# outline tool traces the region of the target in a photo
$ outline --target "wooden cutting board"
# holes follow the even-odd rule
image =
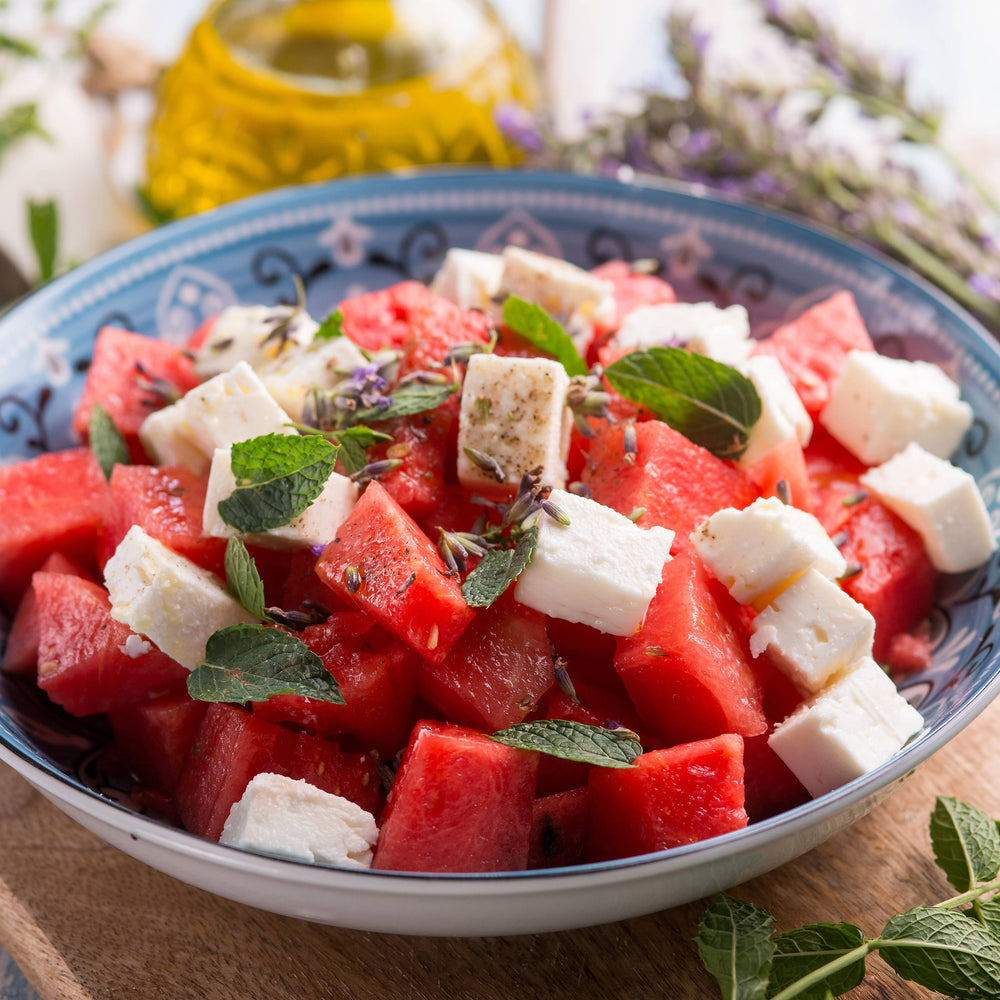
[[[646,917],[577,931],[504,938],[408,938],[334,929],[278,916],[220,899],[148,868],[108,846],[64,816],[12,772],[0,764],[0,939],[45,1000],[181,1000],[188,997],[210,1000],[342,1000],[552,1000],[618,997],[676,1000],[718,997],[714,983],[701,969],[692,939],[705,903],[699,902]],[[1000,818],[1000,703],[996,703],[868,817],[797,861],[740,887],[735,893],[772,910],[782,930],[816,920],[848,920],[876,933],[892,912],[952,895],[932,859],[926,825],[937,794],[959,797]],[[866,983],[849,995],[856,1000],[933,996],[898,979],[875,957]]]

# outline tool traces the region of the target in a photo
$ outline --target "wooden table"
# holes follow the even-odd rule
[[[710,978],[701,970],[692,939],[705,904],[699,902],[643,918],[571,932],[488,939],[408,938],[334,929],[276,916],[218,898],[169,878],[116,851],[68,819],[7,768],[0,766],[0,939],[45,1000],[181,1000],[185,998],[259,1000],[499,1000],[608,998],[684,1000],[719,996]],[[953,795],[1000,816],[1000,705],[996,703],[908,781],[879,810],[801,859],[741,887],[737,893],[774,911],[781,929],[816,920],[849,920],[874,934],[896,910],[952,895],[931,857],[926,825],[936,794]],[[933,996],[899,980],[875,957],[866,983],[851,994],[853,1000]]]

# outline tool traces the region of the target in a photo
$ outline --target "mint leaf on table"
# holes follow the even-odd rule
[[[542,719],[515,724],[492,735],[493,740],[516,748],[541,752],[560,758],[613,768],[634,767],[633,762],[643,751],[634,733],[628,730],[614,730],[569,720],[553,719]]]
[[[511,330],[554,358],[562,364],[570,376],[586,375],[588,370],[586,363],[581,357],[572,340],[560,324],[549,315],[544,308],[513,295],[505,300],[503,307],[503,321]]]
[[[412,415],[437,408],[459,389],[461,384],[456,381],[447,382],[443,385],[429,384],[414,381],[403,383],[392,390],[389,404],[384,408],[372,407],[360,408],[354,413],[353,420],[354,424],[368,424]]]
[[[647,408],[658,418],[696,443],[722,459],[736,459],[746,450],[751,430],[761,415],[761,400],[752,382],[735,369],[705,356],[674,347],[656,347],[630,353],[609,366],[604,373],[611,386],[625,398]]]
[[[841,922],[836,924],[824,923],[807,925],[779,935],[774,940],[775,951],[772,962],[768,996],[773,996],[818,970],[833,963],[846,963],[828,973],[818,982],[797,994],[803,1000],[823,1000],[830,995],[839,996],[860,984],[866,975],[865,958],[869,950],[863,930],[853,925]]]
[[[701,919],[696,937],[699,956],[706,969],[715,977],[724,1000],[762,1000],[766,997],[770,971],[775,947],[771,937],[773,930],[773,917],[767,910],[731,896],[721,895],[712,900]]]
[[[231,466],[237,484],[233,493],[218,504],[219,514],[226,523],[244,533],[258,533],[288,524],[318,498],[335,466],[338,448],[320,435],[301,436],[270,434],[233,444]]]
[[[966,892],[977,883],[995,878],[1000,870],[1000,832],[995,821],[975,807],[952,798],[938,797],[930,821],[930,836],[936,862],[946,875],[950,884],[959,892]]]
[[[978,919],[989,932],[1000,941],[1000,897],[995,897],[985,902],[977,902],[976,909],[963,911],[967,915]]]
[[[344,335],[342,327],[343,319],[343,313],[338,309],[329,314],[320,324],[314,335],[314,340],[320,342],[336,338]]]
[[[255,563],[244,543],[238,537],[232,536],[228,539],[225,555],[225,567],[227,588],[232,597],[249,613],[263,619],[267,617],[263,584]]]
[[[336,704],[345,703],[336,680],[324,666],[322,659],[299,639],[277,628],[251,624],[238,624],[217,631],[208,640],[205,660],[188,676],[187,689],[192,698],[203,701],[242,704],[253,701],[264,701],[275,695],[292,694]]]
[[[102,405],[96,401],[91,410],[88,428],[88,441],[92,452],[106,478],[110,479],[115,464],[129,465],[131,461],[128,447],[122,435]]]
[[[1000,941],[987,931],[979,922],[960,912],[939,907],[920,906],[893,917],[875,942],[881,956],[901,977],[960,1000],[980,1000],[984,997],[1000,997]]]
[[[509,585],[514,582],[533,557],[538,537],[538,527],[533,525],[521,534],[513,548],[489,550],[476,567],[466,578],[461,589],[467,604],[473,607],[489,607],[504,593]]]

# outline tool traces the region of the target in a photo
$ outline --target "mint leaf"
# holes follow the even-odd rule
[[[377,407],[359,408],[352,419],[355,424],[364,424],[388,420],[412,415],[438,407],[460,388],[460,384],[455,381],[440,385],[430,385],[414,381],[405,383],[392,390],[389,405],[381,410]]]
[[[25,103],[11,107],[0,115],[0,160],[2,160],[9,148],[22,138],[33,135],[51,142],[51,137],[44,129],[39,121],[37,104],[31,103]]]
[[[188,693],[196,700],[239,704],[266,700],[275,695],[292,694],[336,704],[345,703],[336,680],[324,666],[321,658],[296,637],[276,628],[250,624],[238,624],[217,631],[208,640],[205,660],[187,678]]]
[[[994,820],[975,807],[952,798],[938,797],[930,819],[930,836],[936,862],[946,875],[950,884],[961,893],[969,890],[980,881],[988,881],[996,877],[1000,868],[1000,833]]]
[[[643,751],[633,732],[626,730],[618,731],[569,720],[555,719],[541,719],[515,724],[490,736],[493,740],[516,748],[540,752],[560,758],[613,768],[634,767],[633,762]]]
[[[4,51],[23,58],[39,58],[40,54],[36,46],[26,40],[12,36],[4,32],[0,32],[0,51]]]
[[[329,314],[322,322],[319,326],[314,336],[314,341],[324,341],[336,338],[344,335],[342,330],[343,316],[341,311],[338,309]]]
[[[978,902],[978,910],[971,910],[961,911],[970,917],[977,918],[992,935],[1000,940],[1000,897],[995,897],[985,902]]]
[[[761,415],[761,401],[753,383],[738,371],[705,356],[674,347],[656,347],[632,352],[610,365],[604,373],[612,387],[624,397],[649,409],[656,416],[697,444],[723,459],[736,459],[745,451],[751,430]]]
[[[263,584],[253,559],[245,545],[239,538],[233,536],[228,539],[225,555],[225,567],[227,587],[234,599],[249,613],[263,619],[268,617],[265,608],[265,600]]]
[[[110,479],[115,464],[129,465],[131,461],[128,447],[122,435],[101,404],[96,401],[91,410],[88,428],[88,443],[106,478]]]
[[[219,514],[226,523],[244,533],[257,533],[288,524],[308,507],[320,494],[335,465],[338,448],[320,435],[301,436],[269,434],[232,445],[232,469],[237,485],[232,494],[218,504]]]
[[[979,923],[961,912],[935,907],[920,906],[893,917],[886,926],[880,938],[873,942],[882,957],[901,977],[960,1000],[980,1000],[984,997],[1000,997],[1000,942]]]
[[[712,900],[702,917],[696,937],[699,956],[706,969],[715,977],[724,1000],[765,1000],[774,947],[771,937],[773,929],[773,917],[767,910],[731,896],[721,895]]]
[[[503,318],[506,325],[513,331],[553,357],[562,364],[570,376],[586,375],[588,370],[585,362],[580,356],[573,342],[560,323],[553,319],[542,307],[512,295],[505,300],[503,307]]]
[[[38,202],[29,199],[27,204],[29,217],[29,233],[37,261],[40,281],[47,282],[54,276],[58,244],[58,214],[56,205],[53,200]]]
[[[865,957],[868,951],[865,935],[861,929],[848,923],[820,923],[801,927],[780,935],[774,939],[775,950],[772,962],[768,996],[773,996],[807,976],[838,960],[847,960],[852,953],[858,954],[855,960],[833,970],[820,981],[796,994],[802,1000],[823,1000],[830,995],[839,996],[860,984],[865,976]]]
[[[507,588],[519,575],[530,561],[537,544],[538,528],[534,525],[522,533],[513,549],[490,549],[476,567],[467,577],[462,586],[462,594],[467,604],[473,607],[489,607],[505,592]]]
[[[367,449],[376,444],[392,440],[391,435],[376,431],[366,426],[356,426],[337,431],[327,432],[326,436],[340,446],[339,457],[348,475],[352,475],[360,471],[367,463]]]

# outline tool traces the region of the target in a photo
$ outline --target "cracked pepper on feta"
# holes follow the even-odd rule
[[[225,658],[203,665],[209,641],[226,627],[292,645],[323,680],[338,679],[345,704],[300,694],[222,693],[240,705],[216,705],[182,759],[177,811],[188,827],[245,850],[312,863],[364,869],[407,850],[381,841],[386,830],[403,830],[418,866],[433,854],[445,869],[481,847],[481,830],[503,829],[492,870],[527,866],[536,773],[526,754],[481,737],[529,718],[539,723],[579,678],[580,711],[593,718],[625,713],[658,744],[643,766],[689,744],[726,740],[729,753],[761,734],[811,795],[821,795],[884,764],[924,725],[873,656],[878,619],[845,582],[861,547],[828,536],[819,502],[808,511],[781,502],[791,491],[754,485],[759,464],[810,447],[814,417],[868,467],[859,482],[915,530],[936,570],[958,573],[980,564],[997,550],[991,517],[972,477],[947,461],[972,419],[956,385],[936,366],[844,350],[824,408],[802,402],[820,376],[783,368],[781,352],[756,354],[745,308],[704,303],[642,306],[626,314],[616,331],[619,285],[569,263],[511,246],[501,254],[450,250],[431,287],[465,315],[413,282],[357,302],[349,299],[318,340],[316,323],[299,307],[235,307],[218,316],[195,351],[194,370],[204,381],[176,402],[145,417],[138,437],[153,463],[184,466],[200,479],[170,496],[170,525],[137,501],[135,520],[103,567],[111,618],[132,630],[109,653],[137,671],[154,648],[224,687],[233,669]],[[741,458],[720,460],[674,430],[658,455],[630,447],[650,413],[612,395],[596,370],[586,378],[585,404],[636,424],[624,433],[578,405],[566,367],[552,357],[508,357],[481,312],[500,324],[502,298],[512,294],[544,307],[584,354],[601,328],[617,352],[681,343],[745,374],[762,405]],[[266,608],[169,546],[178,539],[216,568],[233,529],[218,512],[233,490],[232,445],[271,434],[298,435],[302,430],[362,438],[324,460],[306,511],[228,548],[253,560]],[[423,704],[438,721],[423,744],[471,769],[453,786],[454,768],[410,760],[423,729],[411,720]],[[773,665],[804,699],[784,720],[763,712]],[[183,783],[199,767],[210,767],[230,798],[216,803]],[[412,390],[440,394],[438,408],[380,415]],[[522,798],[477,812],[481,789],[518,786]],[[401,758],[388,800],[372,762]],[[263,759],[219,762],[270,746],[269,768],[236,789]],[[367,438],[359,412],[397,439]],[[707,731],[672,738],[679,717]],[[371,357],[385,345],[399,350],[391,365]],[[126,509],[119,484],[112,473],[111,504]],[[406,822],[384,823],[388,812],[408,809]],[[808,480],[805,463],[779,470]],[[747,610],[734,611],[717,581]],[[241,521],[249,532],[275,521]],[[594,677],[615,678],[610,693]]]

